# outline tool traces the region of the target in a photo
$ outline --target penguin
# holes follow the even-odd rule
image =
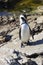
[[[31,31],[30,27],[27,22],[27,16],[25,14],[21,14],[19,18],[20,24],[19,34],[19,38],[21,41],[21,47],[23,47],[23,43],[29,44],[29,42],[30,36],[32,31]]]

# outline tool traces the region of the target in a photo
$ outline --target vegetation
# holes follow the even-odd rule
[[[23,10],[26,9],[27,10],[28,8],[30,12],[31,11],[35,9],[36,9],[37,6],[42,5],[43,5],[43,0],[1,0],[0,3],[0,9],[1,11],[4,10],[12,11],[10,10],[15,11],[21,10],[20,11],[23,9]]]

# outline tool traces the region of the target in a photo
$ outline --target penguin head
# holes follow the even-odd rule
[[[22,23],[26,23],[27,16],[25,14],[21,14],[19,18],[20,22],[20,26]]]

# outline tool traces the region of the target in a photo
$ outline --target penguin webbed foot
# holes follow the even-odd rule
[[[22,41],[21,45],[21,49],[22,48],[28,45],[32,45],[31,44],[29,41],[24,43]]]
[[[22,49],[24,46],[22,41],[21,46]]]
[[[21,44],[21,48],[25,47],[27,43],[26,42],[22,42]]]

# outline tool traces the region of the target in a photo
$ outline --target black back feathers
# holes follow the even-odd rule
[[[19,39],[21,39],[21,27],[19,30]]]

